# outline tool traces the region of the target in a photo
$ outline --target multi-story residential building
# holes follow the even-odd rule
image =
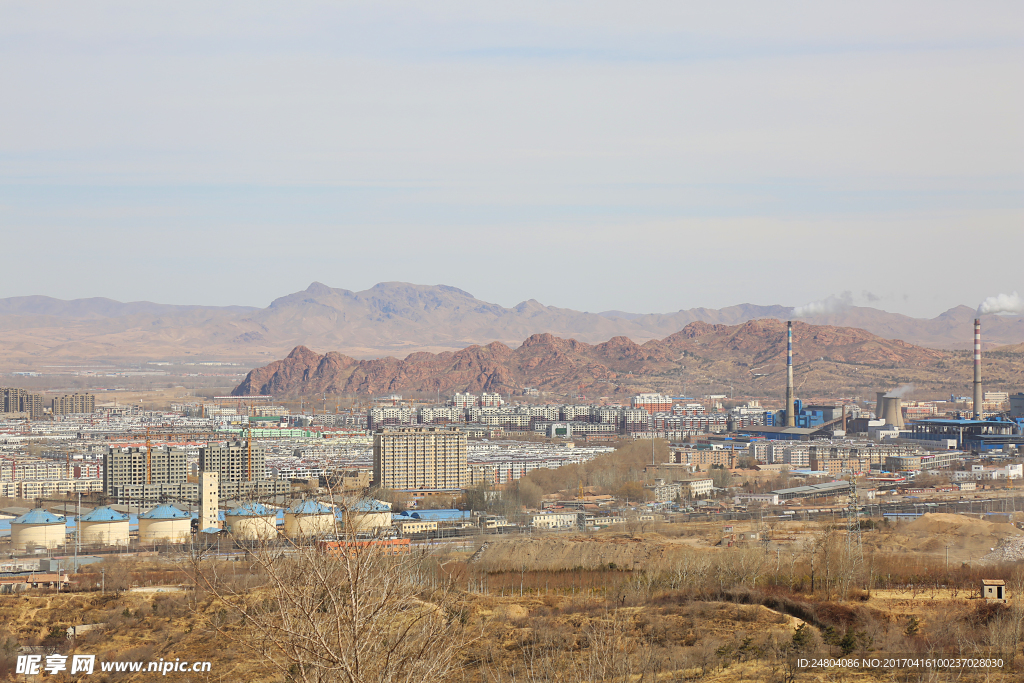
[[[200,487],[198,483],[185,482],[178,484],[144,484],[119,487],[112,494],[118,501],[143,504],[157,502],[168,499],[200,501]],[[219,499],[224,500],[249,500],[258,497],[285,495],[291,492],[291,482],[287,480],[263,480],[219,483]]]
[[[844,473],[855,473],[868,472],[870,469],[870,463],[867,457],[862,456],[838,457],[832,457],[815,455],[811,455],[809,467],[813,470],[826,472],[830,475],[838,475]]]
[[[411,408],[403,406],[382,406],[373,408],[369,411],[368,418],[368,423],[371,430],[375,429],[388,425],[403,425],[412,423],[413,413]]]
[[[459,409],[466,410],[466,409],[478,407],[480,398],[468,392],[464,393],[458,393],[457,391],[449,402],[450,406]]]
[[[478,405],[482,407],[501,407],[504,403],[504,402],[499,393],[489,393],[483,392],[480,397]]]
[[[720,449],[706,449],[700,450],[682,449],[672,454],[673,462],[693,465],[703,470],[709,469],[712,465],[732,469],[736,467],[737,456],[735,451]]]
[[[666,482],[665,479],[657,478],[653,485],[645,485],[644,488],[649,494],[652,501],[657,502],[671,502],[683,496],[683,484],[680,482]]]
[[[210,444],[199,449],[199,471],[214,471],[219,473],[221,485],[227,482],[240,482],[267,480],[266,455],[264,447],[255,443],[250,444],[244,441],[236,441],[223,444]]]
[[[103,491],[103,482],[99,479],[55,479],[43,481],[26,481],[4,482],[0,483],[0,496],[15,498],[31,499],[50,496],[78,493],[87,493]]]
[[[648,393],[634,396],[631,401],[631,407],[646,410],[650,415],[661,412],[671,412],[673,405],[672,399],[657,393]]]
[[[684,487],[682,493],[684,497],[695,498],[702,498],[710,495],[714,487],[712,478],[695,478],[693,479],[680,480],[678,483]]]
[[[95,411],[95,396],[91,394],[80,394],[76,393],[71,395],[66,395],[62,397],[54,397],[52,401],[52,414],[57,415],[80,414],[91,413]]]
[[[184,483],[187,479],[186,453],[178,448],[152,448],[148,456],[145,447],[125,447],[123,448],[110,448],[104,456],[103,467],[103,491],[109,495],[117,496],[123,487],[138,485],[175,485]]]
[[[467,461],[467,441],[465,433],[457,429],[419,426],[409,427],[380,428],[374,433],[373,448],[373,461],[374,481],[379,488],[399,490],[434,489],[456,489],[465,488],[469,481]]]
[[[680,403],[673,405],[672,410],[673,415],[692,416],[700,416],[706,414],[706,409],[703,404],[694,402],[688,402],[684,404]]]
[[[18,388],[0,388],[0,412],[9,413],[23,412],[28,414],[30,418],[35,419],[43,415],[42,398],[41,394],[34,394],[24,389]]]
[[[621,408],[613,406],[597,406],[591,410],[591,421],[604,424],[615,424],[617,427],[621,422]]]
[[[456,407],[435,406],[431,407],[424,407],[419,409],[419,422],[422,424],[436,424],[461,423],[465,421],[465,409]]]
[[[626,408],[621,411],[622,429],[625,433],[646,432],[650,430],[651,426],[651,415],[646,408]]]
[[[473,487],[481,485],[489,486],[499,483],[498,466],[492,463],[476,463],[468,466],[469,486]]]

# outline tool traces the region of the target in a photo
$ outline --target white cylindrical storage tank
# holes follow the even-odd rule
[[[227,529],[236,540],[243,541],[260,541],[274,539],[277,535],[276,512],[259,503],[245,503],[225,513],[225,521]]]
[[[291,507],[285,514],[285,534],[291,538],[303,538],[327,536],[336,534],[340,523],[336,523],[336,516],[334,510],[316,501],[302,501]]]
[[[11,531],[12,549],[16,551],[25,551],[36,547],[55,548],[65,543],[66,534],[66,519],[61,516],[55,515],[42,508],[37,508],[17,518],[11,522]]]
[[[118,545],[129,545],[129,515],[119,512],[107,506],[95,509],[81,517],[80,542],[86,545],[113,546]]]
[[[191,516],[169,504],[163,504],[139,516],[139,541],[144,544],[161,542],[178,543],[183,543],[188,541],[191,534]]]
[[[346,532],[352,531],[359,532],[371,532],[378,529],[392,526],[393,521],[390,504],[373,499],[365,499],[357,502],[349,507],[343,514],[343,518]]]

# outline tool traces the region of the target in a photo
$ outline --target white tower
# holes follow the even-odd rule
[[[219,473],[215,471],[202,471],[199,475],[200,513],[199,527],[200,531],[210,528],[221,528],[218,516],[219,506]]]

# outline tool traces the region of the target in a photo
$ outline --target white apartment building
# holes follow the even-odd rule
[[[689,498],[699,498],[708,496],[711,494],[714,487],[712,478],[700,479],[684,480],[678,483],[684,484],[688,488]]]
[[[998,468],[974,464],[969,471],[956,471],[951,473],[952,480],[956,482],[967,481],[989,481],[1003,479],[1019,479],[1024,478],[1024,465],[1018,464],[1011,464]]]
[[[538,513],[531,516],[529,524],[532,527],[538,529],[569,529],[575,527],[577,519],[577,513],[557,513],[549,512],[547,513]]]

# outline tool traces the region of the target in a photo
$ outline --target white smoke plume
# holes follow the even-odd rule
[[[1015,291],[1010,294],[1001,293],[996,296],[987,297],[979,306],[977,311],[978,315],[1005,313],[1020,313],[1024,312],[1024,300]]]
[[[915,389],[915,384],[905,384],[886,393],[885,397],[903,398],[912,393]]]
[[[793,309],[792,316],[798,318],[810,317],[835,313],[852,305],[853,298],[851,291],[846,291],[838,295],[832,295],[822,300],[811,302]]]

